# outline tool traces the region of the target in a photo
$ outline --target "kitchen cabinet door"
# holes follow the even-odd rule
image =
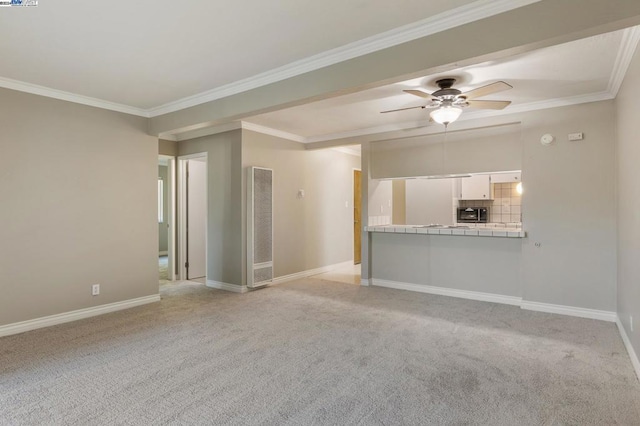
[[[475,175],[468,178],[461,178],[461,200],[488,200],[492,199],[491,192],[491,184],[490,175]]]

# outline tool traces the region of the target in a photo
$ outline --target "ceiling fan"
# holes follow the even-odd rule
[[[456,78],[445,78],[435,81],[440,89],[430,94],[421,90],[404,90],[404,92],[429,100],[428,105],[396,109],[381,112],[386,113],[419,108],[422,109],[435,109],[430,114],[432,120],[437,122],[446,126],[458,119],[462,112],[463,108],[472,107],[470,108],[501,110],[509,105],[512,101],[478,100],[474,99],[513,88],[512,86],[502,81],[498,81],[494,83],[477,88],[464,93],[459,90],[452,87],[456,83]]]

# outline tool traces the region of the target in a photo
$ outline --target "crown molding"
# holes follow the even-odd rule
[[[417,22],[394,29],[315,55],[293,62],[281,67],[204,92],[146,110],[150,117],[155,117],[184,109],[233,95],[286,79],[371,53],[479,20],[535,3],[541,0],[480,0],[465,6],[462,6]]]
[[[447,11],[438,15],[336,48],[289,64],[215,89],[149,109],[145,109],[112,102],[11,79],[0,77],[0,87],[127,114],[148,118],[176,111],[239,93],[383,49],[400,44],[534,3],[541,0],[480,0],[471,4]],[[479,111],[465,114],[459,120],[465,120],[523,112],[612,99],[616,97],[640,40],[640,26],[625,29],[606,92],[529,103],[510,107],[508,111],[493,112],[488,114]],[[386,132],[406,130],[429,124],[425,122],[402,123],[331,134],[308,138],[268,127],[245,122],[224,125],[177,134],[161,135],[165,139],[180,141],[242,128],[302,143],[321,142]]]
[[[364,55],[433,34],[535,3],[541,0],[479,0],[470,4],[456,8],[417,22],[400,27],[293,62],[278,68],[207,91],[148,109],[125,105],[24,82],[0,77],[0,87],[109,110],[149,118],[173,112],[240,93]]]
[[[147,111],[143,109],[85,96],[33,84],[11,79],[0,77],[0,87],[41,96],[104,109],[143,117],[148,118],[150,117]]]
[[[623,82],[634,55],[640,41],[640,28],[639,26],[624,29],[623,36],[609,81],[608,91],[613,95],[614,99],[617,95]]]
[[[260,133],[277,137],[289,140],[302,143],[306,143],[307,138],[294,134],[283,131],[260,125],[243,121],[241,125],[242,125],[242,129],[248,130]]]

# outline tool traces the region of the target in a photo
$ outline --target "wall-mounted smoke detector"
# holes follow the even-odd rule
[[[540,142],[541,144],[545,146],[549,146],[550,145],[555,141],[555,137],[553,135],[549,134],[545,134],[541,137]]]

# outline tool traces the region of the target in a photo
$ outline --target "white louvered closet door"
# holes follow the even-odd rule
[[[250,167],[248,170],[247,207],[248,205],[247,218],[247,286],[252,288],[259,287],[269,284],[273,279],[273,170],[257,167]]]

